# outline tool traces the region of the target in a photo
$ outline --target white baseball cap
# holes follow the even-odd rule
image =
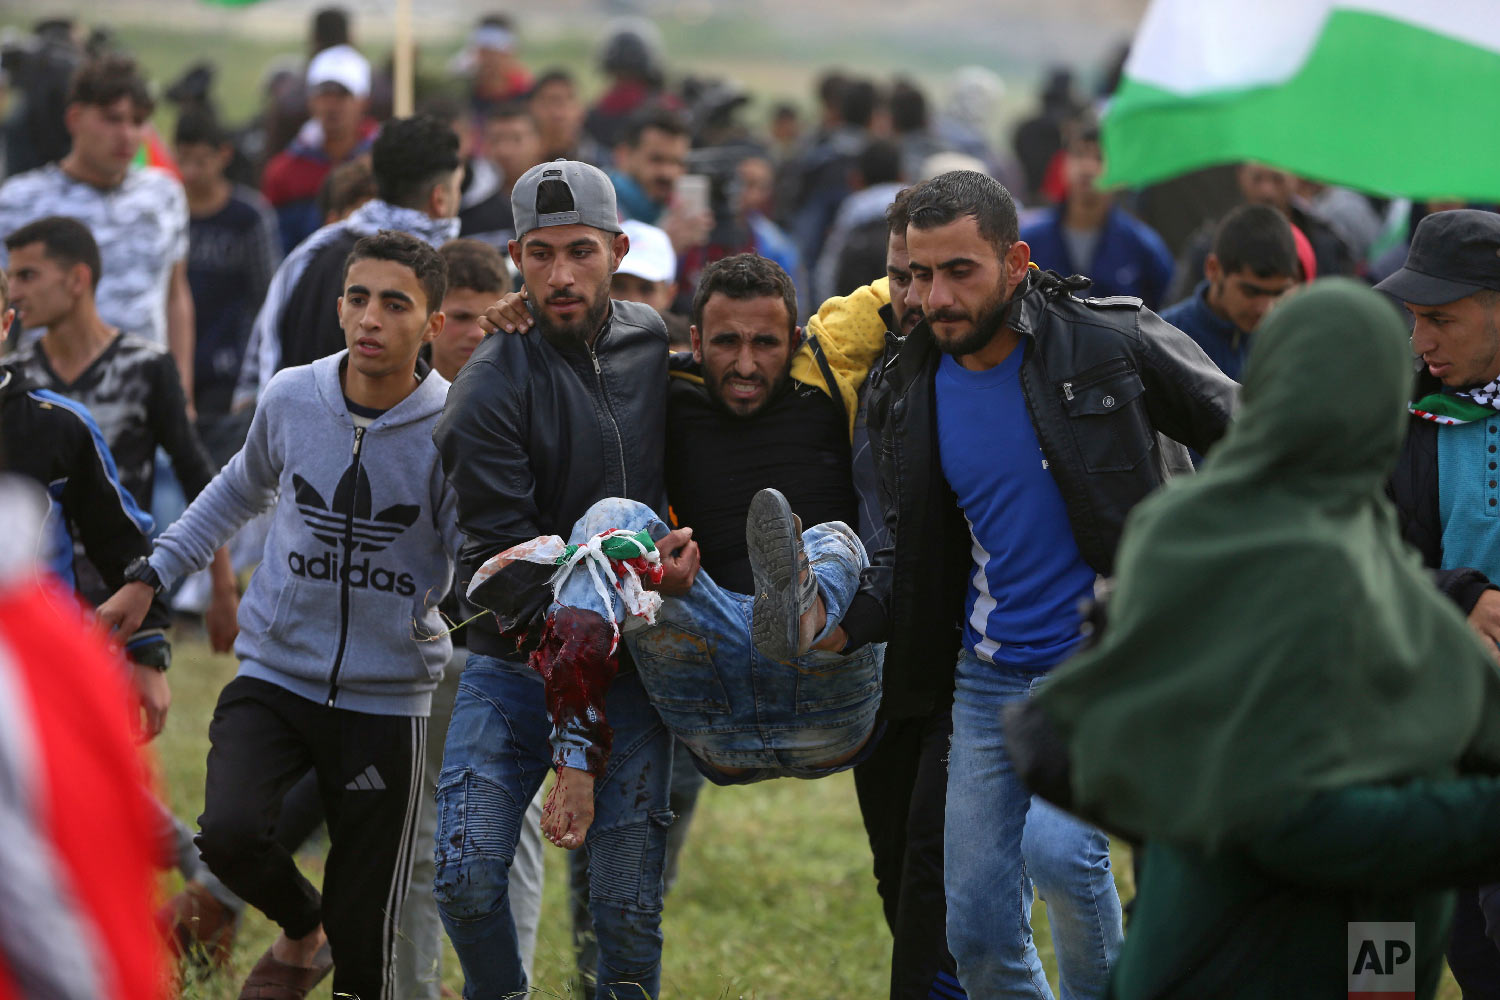
[[[306,84],[310,92],[325,83],[338,83],[358,99],[368,98],[370,92],[371,74],[370,64],[359,52],[349,45],[338,45],[323,50],[315,55],[308,65]]]
[[[668,282],[675,279],[677,272],[677,259],[667,233],[660,228],[635,220],[627,220],[621,224],[621,229],[629,238],[629,250],[618,269],[618,273],[632,275],[651,282]]]

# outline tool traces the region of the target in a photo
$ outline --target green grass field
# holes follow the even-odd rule
[[[884,995],[888,986],[890,940],[875,889],[869,850],[848,774],[813,782],[781,780],[740,788],[705,788],[682,860],[680,878],[665,906],[663,996],[696,1000],[743,997],[758,1000],[863,1000]],[[193,820],[201,809],[208,723],[219,689],[234,675],[234,659],[210,654],[202,642],[186,640],[179,645],[172,673],[174,700],[166,732],[154,746],[169,800],[177,814]],[[575,997],[569,978],[572,962],[565,898],[566,873],[562,851],[548,846],[547,885],[536,960],[536,997]],[[235,969],[242,977],[275,935],[275,927],[254,911],[247,918],[236,948]],[[233,1000],[240,980],[228,976],[188,986],[184,996],[206,1000]],[[461,989],[457,963],[449,950],[444,970],[446,983]],[[1051,950],[1045,920],[1038,920],[1038,942],[1051,969]],[[321,861],[315,853],[300,859],[316,883]],[[179,885],[175,874],[162,879],[170,892]],[[330,996],[326,983],[314,997]]]
[[[662,998],[686,1000],[869,1000],[887,995],[890,941],[876,893],[869,850],[849,775],[843,774],[814,782],[778,780],[740,788],[705,787],[681,861],[681,876],[665,905]],[[153,747],[167,798],[177,815],[193,820],[202,809],[208,723],[219,691],[235,673],[233,657],[212,655],[203,641],[185,637],[178,645],[171,675],[174,699],[166,730]],[[571,979],[572,961],[563,851],[548,846],[545,896],[536,956],[534,998],[580,997]],[[252,909],[242,928],[229,974],[185,984],[183,1000],[234,1000],[244,974],[277,933],[274,926]],[[1044,905],[1039,902],[1033,915],[1036,942],[1055,991],[1058,982]],[[1127,851],[1116,846],[1114,870],[1123,899],[1134,894]],[[445,941],[444,982],[458,992],[463,984],[456,959]],[[315,884],[321,872],[321,853],[311,850],[299,858]],[[1460,1000],[1458,987],[1446,975],[1437,1000]],[[181,884],[175,873],[162,878],[163,892],[174,892]],[[311,997],[326,1000],[332,996],[327,982]]]

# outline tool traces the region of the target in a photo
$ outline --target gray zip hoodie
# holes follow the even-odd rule
[[[251,517],[275,505],[263,558],[239,607],[239,675],[259,678],[321,704],[375,714],[425,716],[451,647],[437,610],[452,581],[453,559],[460,543],[454,495],[445,478],[431,436],[444,405],[449,383],[430,370],[415,391],[362,430],[357,430],[344,402],[339,372],[347,351],[307,365],[283,370],[272,379],[258,405],[245,445],[157,541],[149,561],[166,585],[209,564],[214,551]]]

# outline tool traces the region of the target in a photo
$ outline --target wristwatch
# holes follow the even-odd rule
[[[155,594],[160,594],[163,589],[162,581],[145,556],[139,556],[131,561],[126,567],[123,574],[123,578],[126,583],[141,582],[150,586]]]

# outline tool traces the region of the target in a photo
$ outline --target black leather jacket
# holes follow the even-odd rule
[[[664,459],[668,337],[657,311],[640,304],[616,301],[592,348],[580,341],[552,341],[537,333],[491,335],[478,347],[455,380],[434,437],[447,476],[457,495],[459,524],[466,538],[460,553],[456,590],[464,594],[475,571],[490,557],[522,541],[551,533],[567,538],[573,526],[594,502],[610,496],[634,499],[665,513]],[[490,580],[482,601],[506,626],[504,638],[492,615],[477,617],[468,631],[470,649],[491,656],[515,656],[521,634],[539,639],[539,617],[550,603],[549,567],[517,562]],[[465,605],[466,618],[476,612]]]
[[[1224,433],[1235,405],[1237,389],[1192,340],[1131,297],[1080,299],[1071,292],[1087,282],[1035,271],[1012,301],[1007,326],[1021,335],[1027,354],[1019,377],[1039,443],[1064,499],[1073,533],[1084,559],[1100,574],[1110,574],[1123,523],[1131,508],[1175,471],[1188,468],[1183,444],[1204,452]],[[885,369],[869,405],[891,543],[875,557],[843,622],[851,646],[888,639],[885,699],[925,700],[950,690],[971,563],[971,542],[966,522],[943,475],[937,442],[935,382],[940,353],[925,322],[914,330]]]

